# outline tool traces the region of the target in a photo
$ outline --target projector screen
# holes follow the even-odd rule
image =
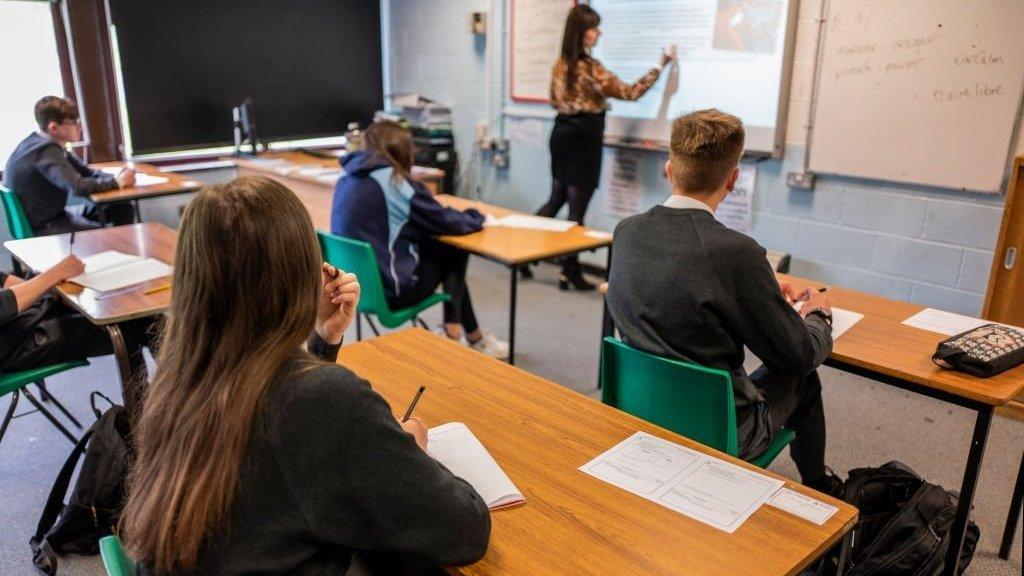
[[[233,142],[231,109],[248,96],[253,101],[256,130],[261,142],[343,135],[349,122],[369,123],[383,104],[383,77],[380,2],[360,0],[109,0],[110,18],[115,30],[131,147],[136,155],[228,145]]]
[[[609,143],[668,142],[671,119],[681,114],[699,109],[713,107],[737,115],[745,122],[747,133],[746,152],[781,156],[784,139],[785,117],[795,20],[792,0],[591,0],[590,5],[600,14],[602,35],[591,53],[625,82],[633,82],[658,62],[662,47],[674,44],[677,48],[678,64],[667,68],[652,89],[637,102],[614,101],[607,120],[606,137]]]

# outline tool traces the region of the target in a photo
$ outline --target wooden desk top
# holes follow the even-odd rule
[[[343,347],[338,361],[370,381],[399,416],[421,384],[428,386],[416,412],[428,427],[458,420],[468,425],[526,497],[525,505],[492,512],[492,537],[487,555],[474,565],[449,570],[457,574],[574,574],[670,574],[736,576],[795,575],[854,526],[857,509],[788,481],[787,487],[840,507],[838,511],[823,527],[765,505],[733,534],[727,534],[580,472],[577,468],[635,432],[641,430],[748,468],[753,467],[565,388],[420,329],[409,329]]]
[[[66,302],[99,326],[162,313],[170,305],[171,289],[147,295],[145,290],[169,284],[170,276],[151,280],[119,290],[103,293],[68,282],[58,285],[57,290]],[[159,223],[145,223],[76,233],[74,251],[77,256],[83,257],[109,250],[149,257],[173,264],[177,237],[177,232]],[[4,242],[4,246],[29,269],[39,271],[50,267],[69,253],[70,233]]]
[[[126,201],[194,191],[201,187],[202,183],[173,172],[163,171],[153,165],[142,163],[134,163],[135,171],[153,176],[168,178],[168,182],[146,186],[135,186],[127,188],[110,190],[90,195],[90,200],[96,203],[103,203],[119,201]],[[124,166],[125,162],[108,162],[91,165],[95,169]]]
[[[612,235],[602,233],[583,226],[576,226],[565,232],[556,232],[498,226],[493,226],[469,235],[459,236],[440,236],[439,240],[460,249],[511,265],[532,262],[548,258],[609,246],[612,242]],[[485,214],[489,213],[497,217],[519,213],[518,211],[450,195],[437,195],[438,201],[447,206],[461,210],[474,208]],[[588,235],[596,232],[597,237]]]
[[[835,342],[831,357],[846,363],[995,406],[1004,405],[1024,388],[1024,365],[987,379],[974,377],[960,372],[941,369],[930,360],[939,342],[946,339],[944,335],[907,326],[901,323],[926,307],[920,305],[894,300],[857,291],[833,286],[828,293],[829,301],[833,306],[864,314],[864,318]],[[821,282],[780,274],[778,278],[790,281],[798,290],[806,286],[822,286]]]
[[[292,168],[296,165],[341,169],[339,158],[322,158],[298,151],[289,151],[287,152],[268,152],[259,154],[257,158],[245,157],[232,158],[237,166],[271,174],[284,175],[313,184],[325,185],[333,187],[333,182],[326,182],[315,177],[289,171],[285,172],[277,170],[281,168]],[[414,166],[412,172],[413,177],[419,180],[428,181],[440,180],[444,178],[444,171],[436,168],[419,166]],[[284,160],[281,164],[277,165],[266,162],[266,160]]]

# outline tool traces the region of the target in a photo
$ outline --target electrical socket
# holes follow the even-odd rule
[[[492,145],[492,141],[489,130],[489,123],[485,120],[480,120],[476,123],[475,130],[476,141],[478,146],[481,150],[489,150]]]
[[[815,185],[815,174],[808,172],[789,172],[787,175],[787,185],[791,188],[803,189],[808,190],[813,190]]]

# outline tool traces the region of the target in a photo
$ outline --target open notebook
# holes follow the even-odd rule
[[[525,502],[525,499],[491,455],[464,423],[452,422],[429,429],[428,434],[428,453],[445,466],[454,474],[464,479],[474,488],[491,510],[515,505]]]
[[[144,282],[153,279],[171,275],[174,270],[171,266],[158,260],[124,253],[116,251],[107,251],[96,254],[81,259],[85,267],[85,273],[68,279],[69,281],[100,292],[105,292]]]

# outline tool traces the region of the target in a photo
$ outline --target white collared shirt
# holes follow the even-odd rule
[[[704,210],[713,215],[714,213],[712,209],[706,204],[694,198],[675,194],[672,194],[662,205],[666,207],[680,209],[699,209]]]

